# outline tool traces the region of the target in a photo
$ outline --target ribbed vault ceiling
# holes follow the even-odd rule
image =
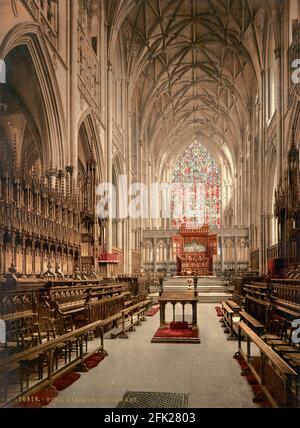
[[[250,113],[257,90],[256,79],[253,61],[246,46],[245,38],[255,38],[254,22],[257,12],[262,6],[261,0],[137,0],[128,2],[132,5],[121,28],[135,108],[138,113],[142,138],[146,138],[151,148],[150,153],[161,162],[173,163],[184,147],[183,142],[190,143],[193,137],[201,137],[210,152],[218,157],[228,158],[229,152],[234,159],[238,154],[238,146],[244,137],[245,125],[250,122]],[[251,46],[256,46],[254,39]]]

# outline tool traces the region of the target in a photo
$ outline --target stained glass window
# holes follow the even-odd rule
[[[219,228],[221,225],[221,178],[219,169],[215,160],[206,149],[206,148],[196,141],[188,146],[178,160],[175,166],[172,179],[173,187],[172,195],[173,207],[173,224],[177,227],[184,224],[194,226],[201,226],[206,223],[210,226]]]

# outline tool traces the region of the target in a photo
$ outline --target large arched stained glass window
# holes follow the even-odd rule
[[[214,159],[205,148],[199,142],[195,141],[189,146],[185,150],[178,160],[175,166],[172,179],[173,187],[172,197],[173,203],[173,225],[177,227],[183,225],[199,226],[206,224],[210,226],[219,228],[221,225],[221,178],[219,169]]]

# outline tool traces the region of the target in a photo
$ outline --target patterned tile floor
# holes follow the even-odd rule
[[[154,409],[163,408],[188,408],[188,394],[172,393],[150,392],[144,392],[128,391],[124,396],[122,401],[117,405],[117,408],[156,408]]]

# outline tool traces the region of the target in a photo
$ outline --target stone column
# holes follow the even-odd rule
[[[261,215],[260,226],[260,239],[259,243],[260,253],[260,273],[265,273],[266,269],[266,228],[265,217],[266,209],[265,186],[265,149],[267,138],[267,98],[266,94],[267,80],[266,71],[262,70],[261,76],[262,82],[262,103],[261,107],[260,136],[260,166],[259,170],[260,174],[260,211]]]
[[[154,272],[156,272],[157,258],[157,240],[155,236],[153,239],[153,268]]]
[[[238,255],[237,253],[238,239],[236,235],[234,238],[234,268],[236,272],[238,268]]]
[[[132,127],[131,129],[132,122],[132,118],[131,111],[128,112],[127,129],[127,157],[128,161],[127,164],[128,184],[128,188],[130,187],[132,179],[132,165],[131,148],[132,140],[131,142],[132,136]],[[129,215],[127,223],[128,230],[127,235],[127,245],[126,249],[128,254],[127,255],[127,270],[130,275],[132,272],[132,220]],[[128,202],[129,204],[130,197],[128,198]],[[128,92],[128,86],[127,88],[127,94]],[[129,104],[130,100],[128,100]]]
[[[151,211],[152,203],[151,189],[152,190],[151,186],[152,182],[152,169],[150,161],[148,164],[148,172],[147,176],[148,178],[148,182],[149,196],[148,201],[149,215],[148,226],[151,230],[155,221],[152,219]]]
[[[197,302],[193,302],[192,305],[192,320],[194,321],[192,321],[194,326],[198,325],[197,324]]]
[[[136,251],[139,251],[140,249],[140,229],[138,228],[135,232],[135,247]]]
[[[160,325],[164,325],[165,323],[165,312],[166,304],[165,302],[161,302],[160,305]]]
[[[238,176],[239,175],[235,174],[234,179],[234,213],[233,226],[238,226],[238,189]]]
[[[139,161],[140,171],[140,181],[141,183],[145,183],[144,178],[143,164],[144,154],[144,147],[143,142],[144,141],[140,140],[140,145],[139,149],[140,149],[139,153],[140,157]],[[144,230],[145,220],[146,220],[145,217],[148,217],[148,213],[146,212],[145,211],[145,205],[143,209],[143,214],[139,220],[139,240],[138,245],[139,251],[141,251],[142,233],[143,228]],[[146,202],[146,206],[147,206],[147,201],[144,202]]]
[[[79,100],[78,83],[78,1],[71,1],[70,4],[71,23],[70,24],[70,41],[71,45],[70,52],[70,124],[69,133],[70,141],[69,139],[70,155],[70,162],[74,169],[74,178],[76,179],[77,175],[78,155],[78,120],[79,112],[78,114],[80,104]]]
[[[123,249],[123,224],[122,220],[118,220],[117,223],[117,246],[119,249]]]
[[[0,235],[0,274],[4,274],[5,273],[4,270],[3,253],[4,250],[3,239],[4,234],[1,230]]]
[[[277,96],[275,101],[276,105],[276,131],[277,153],[277,170],[279,179],[280,181],[282,176],[283,170],[283,157],[284,135],[284,88],[284,78],[283,63],[281,53],[281,48],[277,48],[274,53],[275,55],[275,70],[276,94]]]
[[[166,259],[167,263],[167,273],[170,273],[170,264],[171,250],[170,237],[168,237],[167,240],[167,261]]]
[[[122,235],[123,239],[122,243],[123,257],[123,272],[126,273],[127,273],[127,250],[126,252],[127,246],[127,224],[127,220],[123,220],[122,223]]]
[[[113,87],[113,72],[112,65],[109,61],[107,68],[107,139],[106,146],[107,154],[106,152],[107,183],[112,184],[112,163],[113,141],[112,127],[113,113],[113,94],[114,96]],[[106,249],[107,253],[112,253],[112,221],[111,214],[109,214],[109,218],[107,219],[106,242]]]
[[[222,273],[224,270],[224,238],[222,237],[220,237],[220,267]]]
[[[176,316],[176,303],[172,302],[173,309],[172,307],[173,311],[173,322],[175,322]]]

